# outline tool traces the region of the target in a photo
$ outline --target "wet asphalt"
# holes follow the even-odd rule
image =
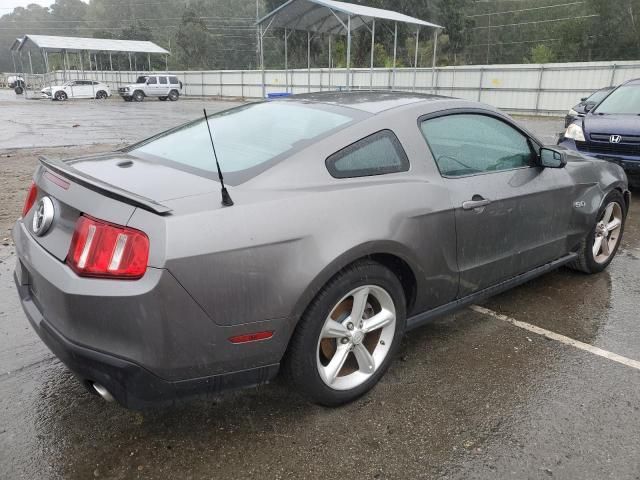
[[[328,409],[309,404],[280,382],[188,402],[176,407],[138,412],[128,411],[88,394],[37,338],[20,309],[11,276],[16,257],[10,245],[0,247],[0,479],[73,479],[107,478],[112,479],[344,478],[549,479],[640,479],[640,371],[535,334],[495,318],[466,309],[411,332],[386,376],[370,394],[340,409]],[[640,206],[633,204],[621,250],[609,269],[600,275],[588,276],[561,269],[483,303],[486,308],[635,360],[640,360]],[[539,136],[551,135],[562,126],[560,119],[522,119]]]

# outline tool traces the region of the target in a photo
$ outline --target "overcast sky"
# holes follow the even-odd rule
[[[55,0],[0,0],[0,15],[4,14],[9,13],[16,7],[25,7],[30,4],[34,3],[43,6],[49,6],[55,2]],[[82,0],[86,3],[88,3],[88,0]]]

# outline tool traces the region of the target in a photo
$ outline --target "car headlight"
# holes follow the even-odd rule
[[[579,125],[575,124],[570,124],[565,132],[564,137],[568,139],[572,139],[576,141],[584,142],[585,140],[583,129]]]
[[[579,114],[574,109],[570,109],[568,113],[569,116],[577,117]]]
[[[130,90],[129,87],[124,87],[124,91],[129,91]]]

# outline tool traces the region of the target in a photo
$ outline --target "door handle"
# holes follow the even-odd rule
[[[473,210],[485,207],[491,204],[491,200],[490,200],[482,198],[480,199],[467,201],[462,204],[463,209],[466,210]],[[473,197],[476,198],[476,196]]]

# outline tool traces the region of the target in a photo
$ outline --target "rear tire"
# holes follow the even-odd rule
[[[373,388],[384,374],[398,350],[405,329],[406,315],[406,301],[401,283],[389,269],[373,261],[361,261],[347,268],[338,274],[321,290],[303,315],[291,340],[283,365],[283,372],[293,386],[315,403],[334,407],[355,400]]]
[[[23,87],[19,86],[17,86],[14,88],[14,92],[19,95],[23,94],[24,90]]]
[[[137,92],[134,92],[132,97],[134,101],[139,102],[145,101],[144,100],[145,96],[143,92],[139,91],[135,91]]]
[[[108,96],[106,92],[101,90],[96,93],[96,99],[103,100],[101,99],[106,99]]]
[[[66,93],[62,91],[58,91],[57,93],[56,91],[54,98],[59,101],[63,101],[67,100],[68,97]]]
[[[599,273],[605,270],[613,260],[619,248],[623,234],[627,215],[626,204],[623,196],[619,191],[615,190],[608,194],[598,212],[596,223],[581,244],[578,253],[580,257],[569,265],[570,268],[589,274]]]
[[[175,90],[173,90],[169,93],[168,98],[171,101],[177,101],[179,98],[179,93]]]

